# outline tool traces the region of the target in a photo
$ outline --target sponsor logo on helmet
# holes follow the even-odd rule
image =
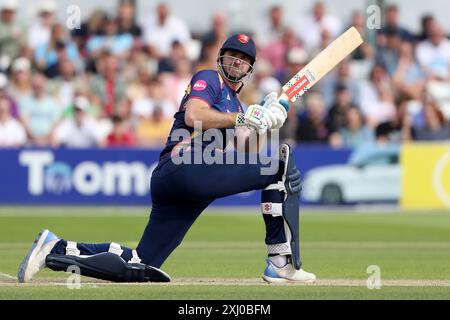
[[[244,44],[248,43],[250,39],[250,37],[244,34],[239,34],[237,37],[240,42]]]
[[[206,81],[202,80],[197,80],[197,82],[193,85],[192,89],[195,91],[201,91],[205,89],[206,89],[207,85]]]

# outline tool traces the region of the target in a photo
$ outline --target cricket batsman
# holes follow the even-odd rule
[[[169,282],[171,277],[159,268],[180,243],[195,220],[215,199],[253,190],[261,190],[261,208],[266,230],[265,242],[268,253],[267,264],[262,277],[266,282],[314,282],[316,278],[314,274],[304,271],[301,267],[299,244],[299,213],[300,173],[296,167],[289,146],[285,144],[280,146],[278,154],[270,159],[278,164],[272,174],[262,174],[263,162],[258,153],[258,161],[241,163],[226,163],[231,158],[235,159],[242,154],[248,155],[250,150],[224,150],[229,143],[235,143],[241,137],[248,140],[254,134],[257,139],[256,150],[260,148],[264,137],[269,130],[281,128],[287,117],[288,102],[279,99],[276,92],[268,94],[261,105],[251,105],[244,110],[237,96],[243,85],[243,79],[251,74],[256,58],[256,48],[253,40],[245,34],[237,34],[228,38],[220,49],[217,60],[218,70],[202,70],[193,76],[182,100],[167,142],[151,178],[151,194],[153,203],[149,221],[135,250],[115,243],[91,244],[65,240],[45,229],[41,231],[19,267],[18,274],[19,282],[29,282],[44,266],[56,271],[66,271],[69,266],[77,266],[82,275],[117,282]],[[206,154],[212,155],[216,161],[195,161]],[[229,139],[226,130],[233,130],[236,139]],[[189,135],[179,135],[185,131]]]

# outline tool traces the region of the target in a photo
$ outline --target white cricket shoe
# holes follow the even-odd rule
[[[282,267],[278,267],[269,259],[267,259],[267,265],[264,271],[263,278],[266,282],[271,283],[299,282],[308,283],[312,283],[316,281],[316,276],[312,273],[307,272],[302,269],[296,270],[292,264],[288,263]]]
[[[44,228],[38,235],[29,251],[23,260],[19,267],[18,274],[18,281],[22,283],[28,282],[40,271],[45,267],[45,259],[59,239],[55,234]]]

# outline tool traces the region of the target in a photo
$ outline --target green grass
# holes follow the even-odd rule
[[[306,212],[301,215],[301,246],[304,268],[315,273],[319,279],[357,279],[363,281],[369,276],[365,271],[370,264],[380,266],[382,281],[397,280],[450,280],[450,213],[352,213]],[[384,286],[379,290],[370,290],[363,286],[296,286],[195,284],[151,285],[85,285],[79,290],[70,290],[62,285],[45,285],[42,279],[53,278],[62,282],[68,275],[45,270],[37,278],[39,285],[18,286],[12,283],[0,287],[0,299],[111,299],[115,298],[132,299],[450,299],[450,287],[426,286]],[[206,279],[254,279],[260,277],[265,265],[264,224],[255,207],[241,212],[210,211],[203,214],[189,232],[184,242],[169,258],[162,268],[176,280],[181,278]],[[84,242],[116,242],[132,247],[136,245],[148,219],[147,208],[130,209],[122,208],[16,208],[2,207],[0,211],[0,273],[16,275],[17,267],[39,230],[45,226],[66,239]]]

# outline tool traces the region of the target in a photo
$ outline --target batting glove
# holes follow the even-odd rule
[[[271,92],[264,98],[264,102],[263,107],[269,109],[273,115],[274,119],[272,123],[271,129],[280,129],[284,124],[287,118],[287,111],[289,108],[289,103],[285,100],[278,99],[278,94],[275,92]]]

